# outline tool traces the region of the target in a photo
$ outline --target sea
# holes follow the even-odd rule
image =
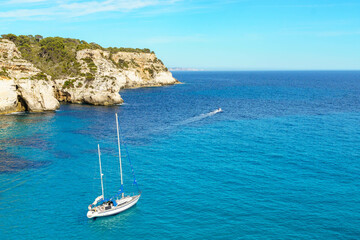
[[[173,72],[174,77],[183,83],[171,86],[122,90],[124,105],[108,106],[94,106],[63,103],[58,111],[45,113],[24,113],[0,116],[0,239],[202,239],[360,239],[360,71],[241,71],[237,72]],[[122,140],[124,187],[126,194],[137,194],[131,169],[132,165],[142,195],[137,205],[120,214],[106,218],[88,219],[86,215],[88,207],[101,192],[97,145],[100,145],[104,183],[105,197],[111,197],[120,189],[120,181],[115,114],[119,115]],[[215,113],[221,107],[223,112]]]

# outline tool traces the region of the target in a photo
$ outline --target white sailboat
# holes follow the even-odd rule
[[[101,186],[102,190],[102,194],[95,199],[93,203],[88,206],[88,210],[87,215],[88,218],[92,218],[108,216],[117,214],[128,209],[136,204],[141,196],[141,192],[139,191],[138,195],[129,196],[125,196],[123,188],[123,184],[122,165],[121,157],[120,138],[119,134],[118,117],[116,113],[117,136],[118,140],[119,160],[120,170],[121,186],[117,194],[109,199],[105,199],[104,195],[103,178],[102,170],[101,165],[101,156],[100,147],[98,144],[98,149],[100,170]],[[137,184],[134,174],[134,184],[138,185]]]

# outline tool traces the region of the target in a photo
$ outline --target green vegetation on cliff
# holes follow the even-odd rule
[[[30,78],[32,80],[45,80],[47,81],[48,79],[46,75],[47,74],[45,74],[42,72],[39,73],[35,75]]]
[[[97,67],[94,62],[90,57],[86,57],[88,58],[81,59],[86,62],[89,69],[91,73],[95,73],[97,71]]]
[[[80,64],[76,58],[76,52],[85,49],[99,49],[109,51],[111,54],[119,52],[154,53],[147,49],[121,48],[113,47],[105,48],[95,43],[88,43],[85,41],[71,38],[51,37],[44,38],[40,35],[21,35],[17,36],[13,34],[6,34],[1,35],[3,39],[7,39],[15,43],[22,55],[24,59],[28,60],[45,73],[49,75],[54,79],[58,79],[68,77],[76,77],[81,75],[80,70]],[[97,68],[93,61],[86,58],[87,59],[83,59],[87,64],[92,74],[87,74],[85,79],[90,80],[94,79],[93,73],[96,73]],[[127,67],[127,63],[121,63],[118,67]],[[38,76],[33,79],[39,79],[37,78],[45,79],[46,75],[44,76]]]
[[[2,67],[0,70],[0,76],[5,77],[7,77],[8,79],[9,76],[5,67]]]
[[[76,80],[77,79],[74,79],[70,80],[65,81],[64,85],[63,83],[63,88],[66,88],[64,89],[69,88],[74,88],[74,83]]]

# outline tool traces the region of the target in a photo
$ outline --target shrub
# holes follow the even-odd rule
[[[95,79],[94,75],[90,73],[86,73],[85,78],[86,81],[91,81]]]
[[[37,73],[37,74],[30,77],[31,80],[46,80],[47,82],[48,78],[43,72],[39,72],[41,73]]]
[[[116,80],[116,77],[112,76],[106,76],[108,75],[104,76],[104,79]]]
[[[133,66],[140,67],[138,63],[136,63],[134,59],[131,59],[131,64],[132,62]]]
[[[164,65],[163,63],[160,59],[156,58],[155,61],[157,63]]]
[[[143,53],[151,53],[150,49],[144,48],[145,49],[133,48],[127,48],[119,47],[121,48],[115,47],[109,47],[104,49],[105,50],[109,51],[110,53],[125,52]]]
[[[73,80],[68,80],[64,82],[63,87],[65,89],[70,88],[74,88],[74,82],[77,80],[75,79],[71,79]]]
[[[149,72],[149,73],[152,77],[154,74],[154,70],[151,68],[146,68],[143,70]]]
[[[93,58],[88,57],[83,59],[82,60],[86,62],[88,67],[89,68],[91,73],[96,73],[97,69],[97,67],[92,59]]]
[[[6,77],[10,78],[9,77],[8,73],[5,67],[2,67],[1,71],[0,72],[0,76]]]
[[[34,37],[37,42],[38,42],[43,39],[43,36],[39,35],[35,35],[35,37]]]
[[[125,60],[119,59],[119,63],[118,61],[117,66],[123,69],[128,69],[129,67],[128,61],[127,63]]]
[[[13,34],[5,34],[1,35],[3,37],[1,38],[7,39],[11,41],[16,42],[17,38],[17,36]]]
[[[105,49],[98,44],[93,42],[91,43],[87,43],[86,41],[82,40],[81,41],[77,40],[79,41],[79,45],[77,45],[76,50],[79,51],[85,49],[93,49],[91,50],[99,49],[103,50]]]

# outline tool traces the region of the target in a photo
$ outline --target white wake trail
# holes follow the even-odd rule
[[[220,112],[218,111],[220,110],[215,110],[213,111],[205,114],[201,114],[197,116],[193,117],[192,117],[183,121],[173,124],[175,126],[185,125],[191,123],[198,121],[199,121],[205,118],[210,117]]]
[[[203,119],[210,117],[222,111],[221,109],[218,109],[211,112],[205,114],[201,114],[197,116],[189,118],[185,120],[178,122],[170,123],[168,126],[164,127],[154,128],[148,131],[140,133],[138,133],[139,135],[140,136],[145,136],[153,134],[155,134],[168,131],[183,125],[185,125],[202,120]],[[138,136],[138,135],[134,135],[137,136]]]

